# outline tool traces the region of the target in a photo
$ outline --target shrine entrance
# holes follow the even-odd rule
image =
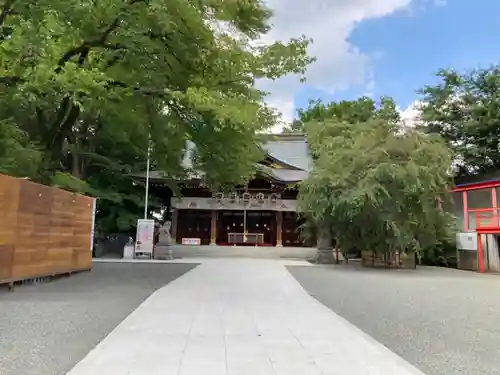
[[[300,235],[299,227],[303,224],[305,220],[298,217],[297,212],[283,212],[283,235],[282,233],[283,241],[283,246],[288,246],[299,247],[304,246],[303,240]]]
[[[218,212],[217,217],[217,244],[222,245],[269,246],[276,246],[276,213],[272,211],[251,211],[229,210],[223,210]]]
[[[200,245],[206,245],[210,244],[211,224],[211,215],[210,211],[204,210],[178,210],[178,221],[176,233],[176,243],[182,243],[182,238],[200,239]]]

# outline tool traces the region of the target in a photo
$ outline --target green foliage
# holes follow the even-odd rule
[[[388,97],[381,97],[379,103],[368,97],[362,97],[356,100],[350,101],[331,102],[326,104],[319,100],[311,100],[307,108],[298,110],[298,118],[287,128],[283,132],[302,133],[306,132],[305,124],[312,122],[319,122],[327,120],[335,119],[340,122],[344,121],[352,124],[360,122],[365,122],[374,118],[381,118],[395,124],[401,121],[400,116],[393,99]]]
[[[315,247],[317,243],[317,232],[315,224],[313,220],[309,219],[309,220],[306,218],[299,227],[299,231],[300,237],[306,246]]]
[[[193,168],[201,172],[213,188],[242,182],[252,176],[254,165],[261,155],[257,146],[258,134],[276,123],[276,114],[264,104],[265,94],[254,86],[256,79],[276,79],[289,73],[303,75],[311,60],[305,52],[310,40],[302,37],[268,45],[256,43],[270,28],[271,13],[262,0],[236,1],[214,0],[201,1],[181,0],[111,0],[107,1],[79,0],[40,0],[35,2],[10,0],[3,5],[0,20],[0,125],[0,154],[1,170],[30,174],[36,169],[39,180],[99,197],[99,217],[108,226],[127,227],[141,208],[141,186],[135,186],[127,175],[144,171],[147,151],[150,146],[152,167],[164,171],[166,178],[180,178],[186,173],[181,166],[186,140],[192,140],[197,147]]]
[[[308,179],[300,185],[299,208],[317,223],[327,223],[332,229],[333,235],[344,249],[357,248],[374,250],[379,252],[396,251],[416,251],[434,245],[439,239],[451,235],[454,221],[452,216],[437,208],[437,200],[450,200],[448,190],[452,183],[449,171],[451,163],[450,153],[439,137],[426,135],[414,130],[401,131],[390,116],[362,116],[363,122],[348,122],[359,119],[348,112],[342,121],[342,116],[336,115],[331,119],[306,123],[306,128],[314,158],[314,167]]]
[[[40,162],[40,154],[33,144],[29,142],[27,135],[8,119],[0,120],[0,173],[8,174],[20,177],[32,177],[36,176]]]
[[[456,268],[458,266],[457,261],[458,261],[457,256],[456,244],[455,239],[445,239],[440,240],[433,246],[431,246],[422,250],[420,260],[421,264],[425,265],[447,267],[452,267]]]
[[[423,96],[422,115],[423,129],[427,132],[441,135],[456,155],[458,174],[465,175],[487,172],[500,169],[500,154],[499,150],[500,128],[500,66],[493,66],[486,69],[474,70],[461,74],[453,71],[443,70],[439,72],[440,83],[434,86],[427,86],[422,91]]]
[[[87,183],[70,174],[57,171],[52,177],[51,184],[52,185],[66,190],[85,194],[90,193],[90,189]]]
[[[14,2],[3,22],[8,30],[8,38],[3,39],[0,57],[0,80],[3,84],[4,95],[9,97],[15,119],[46,152],[47,167],[58,171],[64,162],[67,143],[73,146],[82,121],[100,121],[105,126],[119,125],[118,117],[127,121],[126,131],[137,132],[133,127],[146,130],[156,117],[155,135],[152,140],[159,167],[169,167],[180,158],[184,138],[192,139],[201,149],[208,149],[222,139],[237,143],[229,161],[235,165],[231,170],[242,172],[234,176],[237,181],[250,173],[250,167],[257,156],[255,152],[248,152],[255,142],[255,133],[274,124],[274,113],[263,104],[264,94],[252,86],[256,78],[276,79],[287,73],[303,73],[311,59],[305,54],[308,40],[304,38],[294,39],[286,44],[280,42],[270,45],[257,46],[252,42],[269,29],[270,11],[258,0],[244,2],[212,1],[197,2],[176,0],[128,1],[116,0],[103,2],[87,1],[46,1],[26,4]],[[213,171],[226,168],[228,159],[213,157],[213,152],[199,152],[200,165]],[[220,23],[224,21],[230,31],[223,31]],[[163,152],[169,151],[169,161],[165,162]],[[70,171],[79,178],[79,171]]]

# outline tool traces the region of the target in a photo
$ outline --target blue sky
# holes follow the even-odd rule
[[[311,67],[311,78],[306,85],[293,87],[293,109],[304,107],[310,98],[320,98],[326,101],[355,98],[369,93],[375,98],[385,94],[394,97],[402,110],[418,99],[417,89],[436,82],[435,73],[440,68],[468,69],[500,62],[500,0],[451,0],[435,2],[437,0],[308,0],[309,5],[316,3],[319,13],[315,22],[317,26],[304,22],[293,29],[295,33],[302,31],[307,35],[311,34],[315,41],[314,52],[321,67]],[[283,22],[293,20],[290,9],[292,4],[288,3],[288,9],[278,9]],[[329,17],[330,23],[321,30],[320,21]],[[337,36],[324,36],[328,29]],[[341,71],[334,78],[332,70]],[[338,14],[345,11],[345,18]]]

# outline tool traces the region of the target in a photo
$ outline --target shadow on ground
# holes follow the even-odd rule
[[[337,266],[287,267],[291,273],[312,296],[429,375],[500,375],[500,277],[493,275],[481,275],[474,273],[441,268],[423,267],[416,270],[378,270],[362,268],[356,265],[341,265]]]
[[[0,375],[64,375],[143,301],[156,290],[195,267],[190,264],[141,264],[95,263],[92,271],[58,279],[52,282],[29,286],[19,286],[11,292],[0,289]]]

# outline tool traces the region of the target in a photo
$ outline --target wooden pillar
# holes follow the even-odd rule
[[[177,236],[178,216],[178,210],[174,208],[172,211],[171,220],[171,234],[172,242],[173,244],[177,243]]]
[[[464,222],[463,229],[464,227],[464,232],[468,232],[469,230],[469,219],[468,208],[467,195],[467,191],[463,191],[462,193],[463,201],[463,210]]]
[[[478,233],[477,236],[478,256],[478,268],[480,273],[483,273],[484,271],[483,251],[482,241],[482,237],[480,233]]]
[[[217,212],[216,210],[212,210],[211,213],[211,228],[210,241],[210,245],[216,245],[217,227]]]
[[[283,227],[282,229],[283,218],[283,214],[281,211],[277,211],[276,214],[276,224],[277,222],[276,229],[276,245],[277,247],[281,247],[283,246],[282,239],[282,235]]]

